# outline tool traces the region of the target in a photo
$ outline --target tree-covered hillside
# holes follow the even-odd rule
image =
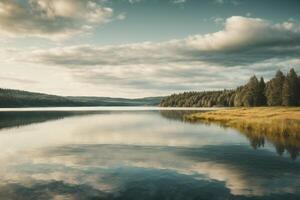
[[[232,106],[244,106],[248,107],[253,106],[300,106],[300,77],[296,73],[294,69],[291,69],[285,76],[280,70],[276,73],[275,77],[266,83],[262,77],[258,80],[256,76],[251,77],[249,81],[246,85],[238,87],[234,90],[230,90],[201,92],[186,92],[178,94],[173,94],[170,96],[166,97],[161,101],[160,106],[167,107],[206,107],[221,106],[225,107]]]
[[[4,108],[9,107],[34,107],[69,106],[147,106],[158,105],[162,98],[163,97],[151,97],[131,99],[121,98],[97,97],[82,97],[62,96],[50,95],[46,94],[29,92],[25,91],[8,89],[0,89],[0,107]]]

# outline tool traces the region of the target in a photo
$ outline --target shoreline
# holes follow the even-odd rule
[[[206,111],[210,111],[226,109],[228,108],[222,108],[216,107],[212,108],[208,107],[170,107],[150,106],[80,106],[74,106],[72,107],[31,107],[11,108],[0,108],[0,112],[5,112],[34,111],[111,111],[116,110],[127,111],[131,111],[131,110],[135,111],[142,110],[140,111],[147,110],[185,110]]]
[[[186,115],[184,118],[185,120],[193,122],[197,122],[216,123],[224,127],[228,127],[237,129],[240,131],[257,135],[266,135],[278,137],[289,137],[300,138],[300,107],[252,107],[248,108],[242,107],[237,108],[232,108],[221,110],[211,111]]]

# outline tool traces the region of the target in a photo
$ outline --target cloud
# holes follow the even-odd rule
[[[118,20],[122,20],[126,19],[126,13],[122,13],[116,16],[117,21]]]
[[[187,2],[187,0],[173,0],[172,3],[177,4],[182,4]]]
[[[239,0],[214,0],[214,3],[221,5],[226,4],[231,4],[235,6],[237,6],[241,4],[242,2]]]
[[[177,174],[176,182],[181,182],[185,181],[181,175],[186,176],[196,181],[192,185],[210,182],[216,186],[216,182],[222,182],[222,188],[233,196],[243,196],[243,199],[264,198],[265,196],[278,194],[285,195],[297,194],[297,190],[299,183],[299,175],[297,175],[297,168],[289,169],[290,164],[288,160],[275,157],[270,152],[263,150],[259,152],[260,156],[257,156],[257,152],[244,146],[239,146],[221,145],[219,146],[211,145],[193,148],[174,147],[130,145],[102,145],[94,142],[93,145],[76,145],[76,144],[60,146],[53,148],[46,146],[34,152],[25,152],[23,156],[26,160],[21,161],[17,155],[13,154],[13,158],[3,159],[4,163],[11,163],[5,173],[1,173],[2,181],[9,186],[11,182],[29,186],[33,183],[41,183],[49,181],[55,181],[62,182],[69,185],[79,185],[84,188],[92,187],[99,190],[111,193],[117,193],[121,188],[123,191],[129,186],[138,186],[127,180],[135,180],[136,174],[131,172],[146,170],[145,172],[150,170],[156,177],[163,172],[166,178],[172,172]],[[147,177],[148,173],[138,173],[143,180],[142,184],[149,184]],[[278,163],[275,169],[265,165],[266,160]],[[215,192],[217,187],[205,188],[201,187],[199,192],[207,191],[213,188]],[[116,171],[119,171],[118,176],[114,176]],[[183,194],[179,190],[177,195]],[[245,156],[249,159],[240,159]],[[254,161],[257,165],[252,165]],[[268,178],[272,175],[272,179]],[[85,185],[90,187],[83,187]],[[88,193],[91,191],[84,191]]]
[[[224,23],[224,19],[220,17],[213,17],[212,19],[216,24],[220,24]]]
[[[10,77],[0,76],[0,79],[3,81],[1,82],[6,81],[16,82],[22,84],[33,84],[37,83],[36,81],[24,79]]]
[[[141,0],[128,0],[129,3],[132,4],[139,3],[143,1]]]
[[[0,26],[2,34],[13,36],[31,36],[54,39],[55,40],[68,37],[77,33],[85,31],[96,25],[108,22],[114,11],[110,8],[101,6],[99,0],[87,0],[89,1],[81,0],[27,0],[23,2],[16,0],[4,0],[0,2]]]
[[[47,50],[36,50],[30,52],[29,61],[51,65],[59,65],[72,67],[81,66],[128,65],[135,65],[139,64],[143,65],[152,64],[162,65],[168,63],[185,63],[201,62],[217,64],[223,66],[232,66],[247,65],[274,58],[298,57],[300,48],[300,26],[292,22],[284,22],[280,24],[273,24],[265,20],[258,18],[249,18],[238,16],[227,18],[224,25],[224,29],[214,33],[201,35],[195,35],[182,39],[174,40],[158,43],[148,42],[132,44],[105,46],[82,45],[78,46],[60,47]]]
[[[258,18],[249,18],[238,16],[233,16],[226,20],[224,29],[220,31],[211,34],[201,35],[197,35],[187,38],[187,43],[196,48],[200,50],[207,51],[221,51],[242,50],[259,47],[267,47],[292,46],[299,45],[300,39],[300,30],[299,26],[291,22],[285,22],[281,24],[272,24],[266,20]]]
[[[69,70],[76,80],[101,87],[102,91],[117,87],[119,93],[126,96],[135,95],[142,91],[144,96],[156,94],[160,95],[187,90],[200,90],[232,88],[244,83],[254,73],[260,76],[271,77],[277,69],[282,68],[295,67],[296,71],[300,70],[295,63],[299,63],[300,49],[300,26],[295,22],[291,21],[275,24],[260,18],[253,18],[234,16],[225,20],[223,29],[214,33],[193,35],[185,38],[156,43],[148,42],[129,44],[100,46],[94,45],[85,45],[61,47],[46,49],[30,49],[20,52],[12,50],[14,57],[6,56],[10,61],[32,63],[38,65],[45,65],[49,67],[63,68]]]

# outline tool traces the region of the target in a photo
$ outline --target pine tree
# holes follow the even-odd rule
[[[284,81],[282,93],[282,105],[289,106],[296,106],[298,103],[298,96],[299,92],[298,83],[298,77],[294,69],[291,69]]]
[[[267,104],[267,100],[265,95],[266,85],[263,77],[262,76],[259,83],[258,100],[258,104],[256,105],[261,106],[265,106]]]
[[[257,106],[259,105],[260,91],[260,87],[258,79],[257,80],[256,76],[252,76],[249,81],[245,87],[242,89],[245,90],[241,93],[243,93],[242,101],[244,106]]]
[[[276,74],[275,78],[271,79],[267,85],[266,90],[267,104],[270,106],[278,106],[282,105],[282,90],[285,77],[281,71],[279,69]]]
[[[297,92],[298,106],[300,106],[300,76],[298,76],[298,82],[297,89],[298,87]]]
[[[234,106],[237,107],[243,106],[242,99],[244,88],[244,86],[241,86],[237,88],[234,96],[234,101],[233,99],[234,103]]]
[[[291,97],[290,96],[291,90],[290,85],[288,79],[285,79],[283,86],[282,95],[282,105],[286,106],[290,106],[291,102],[290,101]]]

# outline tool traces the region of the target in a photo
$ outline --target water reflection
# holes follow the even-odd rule
[[[288,137],[274,137],[266,135],[255,135],[250,132],[245,131],[240,133],[243,133],[249,140],[251,145],[254,149],[263,148],[264,146],[266,141],[267,141],[272,144],[275,148],[277,153],[281,156],[286,152],[290,155],[290,157],[294,160],[298,157],[300,149],[300,138]]]
[[[254,148],[252,149],[264,148],[266,143],[269,143],[273,145],[273,146],[276,150],[277,154],[281,156],[285,153],[289,154],[290,158],[294,160],[299,156],[300,148],[300,139],[299,137],[287,136],[279,136],[281,135],[276,136],[273,134],[266,134],[258,132],[254,132],[250,130],[246,129],[238,129],[240,134],[244,135],[249,141],[250,145]],[[214,123],[207,122],[203,122],[206,124],[212,124]],[[217,124],[222,127],[222,124]]]
[[[278,196],[283,197],[293,194],[295,198],[300,196],[298,189],[300,185],[299,164],[283,158],[273,156],[267,151],[261,151],[259,156],[245,146],[241,147],[236,145],[205,146],[201,148],[153,147],[118,145],[73,145],[47,148],[24,152],[23,160],[9,165],[2,177],[2,183],[6,183],[4,189],[2,187],[2,196],[7,195],[7,190],[14,193],[28,194],[29,199],[41,199],[45,194],[47,198],[62,195],[80,196],[84,198],[96,196],[100,196],[105,199],[140,199],[141,195],[147,199],[172,199],[180,197],[186,199],[218,199],[222,196],[233,199],[250,199],[254,197],[258,199],[273,199]]]
[[[244,135],[249,141],[250,145],[254,148],[252,149],[264,148],[266,143],[267,142],[273,145],[278,155],[282,156],[285,152],[289,154],[292,159],[294,160],[299,156],[300,148],[300,138],[298,137],[293,137],[294,134],[283,136],[280,135],[276,136],[276,134],[266,134],[263,132],[259,132],[249,129],[243,129],[239,128],[238,130],[240,134]],[[221,124],[223,123],[216,123],[205,121],[199,121],[195,122],[191,121],[187,121],[184,117],[186,115],[198,112],[200,111],[161,111],[161,115],[166,118],[179,120],[190,123],[212,125],[210,126],[218,125],[223,128],[228,130],[228,126]]]
[[[42,111],[44,112],[38,111],[26,111],[28,112],[20,111],[12,111],[8,112],[4,111],[6,112],[0,112],[0,129],[17,127],[21,126],[28,125],[35,123],[40,123],[48,121],[62,119],[66,117],[76,116],[81,115],[101,114],[109,113],[109,111]]]
[[[161,110],[160,113],[162,117],[172,120],[184,121],[184,116],[186,115],[196,113],[201,111],[197,110]]]
[[[283,151],[295,146],[298,141],[278,140],[275,149],[271,140],[264,137],[255,137],[229,128],[225,129],[211,124],[198,124],[182,123],[181,118],[187,112],[155,111],[115,111],[113,112],[85,113],[74,113],[54,112],[49,114],[35,113],[30,118],[30,113],[23,114],[24,122],[21,115],[4,119],[0,118],[3,123],[10,126],[1,125],[0,136],[0,199],[149,199],[295,199],[300,198],[300,161],[288,159]],[[282,156],[277,156],[276,151],[281,152]],[[255,152],[252,147],[257,149]]]

